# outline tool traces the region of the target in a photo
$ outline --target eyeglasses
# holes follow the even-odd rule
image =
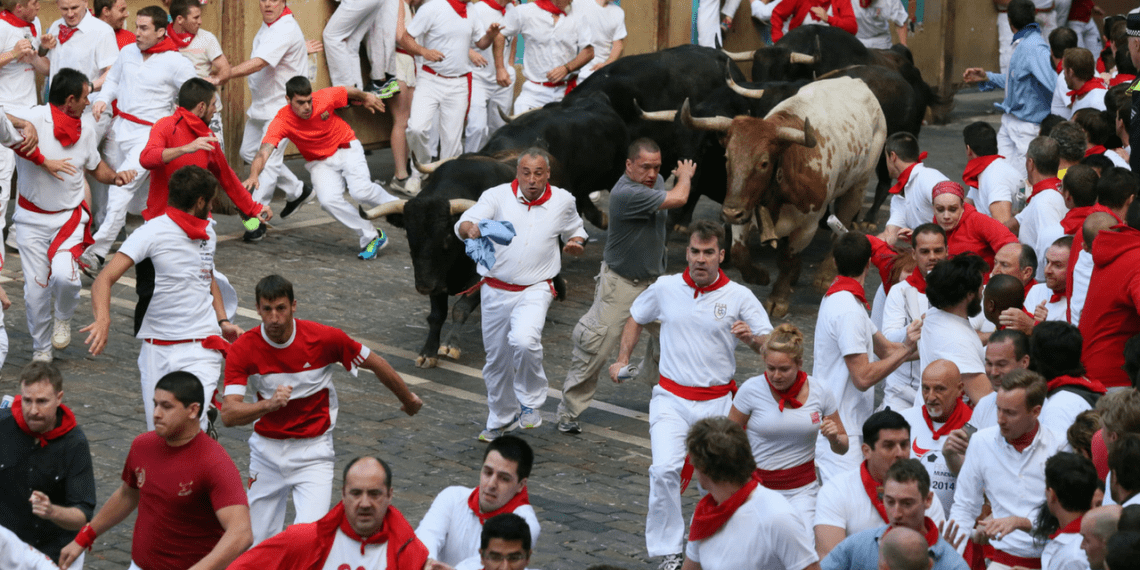
[[[501,562],[505,560],[511,563],[519,562],[525,559],[526,555],[524,552],[516,552],[505,555],[501,553],[492,551],[483,552],[483,557],[492,562]]]

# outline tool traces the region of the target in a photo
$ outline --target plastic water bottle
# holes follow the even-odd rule
[[[15,398],[11,395],[4,395],[2,399],[0,399],[0,409],[7,408],[11,408]]]
[[[618,373],[618,382],[623,383],[636,377],[639,372],[639,365],[631,363],[621,368]]]

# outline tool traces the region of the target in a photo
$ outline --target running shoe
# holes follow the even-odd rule
[[[385,233],[382,229],[377,228],[379,233],[379,236],[370,241],[368,245],[358,254],[358,258],[362,260],[371,260],[376,258],[379,251],[385,248],[388,244],[388,239]]]

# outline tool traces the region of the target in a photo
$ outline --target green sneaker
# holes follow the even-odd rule
[[[400,92],[400,89],[397,80],[394,78],[390,78],[383,82],[379,82],[373,81],[368,91],[372,93],[381,99],[385,99],[390,98]]]
[[[376,258],[379,251],[388,245],[388,239],[384,231],[378,228],[379,236],[368,243],[368,245],[358,254],[358,258],[364,260],[371,260]]]

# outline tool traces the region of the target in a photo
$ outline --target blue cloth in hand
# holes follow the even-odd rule
[[[492,268],[495,262],[494,247],[493,242],[502,245],[509,245],[516,234],[512,222],[501,222],[493,220],[482,220],[477,224],[482,237],[464,240],[466,254],[475,261],[488,269]]]

